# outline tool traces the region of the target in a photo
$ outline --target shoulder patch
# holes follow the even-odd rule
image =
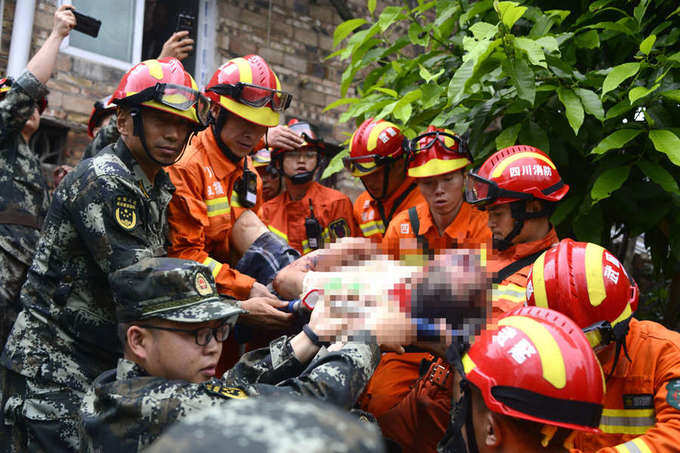
[[[341,219],[337,219],[330,223],[328,228],[330,232],[332,240],[333,239],[348,237],[352,234],[351,233],[350,228],[347,222],[344,218],[339,218]]]
[[[669,381],[666,385],[667,394],[666,397],[667,403],[675,409],[680,410],[680,379],[676,378]]]
[[[242,389],[233,387],[228,387],[217,384],[213,382],[207,382],[202,385],[208,393],[217,396],[224,398],[237,399],[245,399],[249,397]]]
[[[654,409],[653,394],[623,394],[623,403],[624,409]]]
[[[136,215],[137,200],[124,196],[117,196],[115,200],[115,218],[117,222],[124,230],[133,230],[137,224],[137,213]]]

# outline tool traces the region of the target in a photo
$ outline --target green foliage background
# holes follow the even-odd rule
[[[656,271],[668,276],[679,271],[680,251],[680,9],[676,0],[522,1],[413,1],[375,11],[376,0],[367,1],[370,18],[352,19],[337,26],[334,37],[338,50],[330,56],[346,63],[341,88],[343,97],[327,108],[347,107],[340,120],[360,122],[369,117],[386,118],[396,123],[411,138],[431,124],[469,134],[470,147],[478,164],[495,150],[515,144],[533,145],[550,154],[571,190],[552,218],[561,235],[611,246],[612,232],[627,238],[644,233]],[[342,168],[339,154],[326,171],[326,176]]]

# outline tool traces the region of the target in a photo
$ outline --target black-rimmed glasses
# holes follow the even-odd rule
[[[176,332],[181,332],[194,335],[196,344],[200,346],[207,346],[210,342],[211,338],[214,337],[217,342],[223,342],[228,338],[233,324],[228,321],[225,321],[215,328],[207,327],[203,327],[195,329],[184,329],[147,325],[138,324],[139,327],[148,329],[169,331]]]

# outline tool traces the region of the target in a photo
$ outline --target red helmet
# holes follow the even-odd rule
[[[271,162],[271,151],[266,148],[262,148],[255,153],[251,155],[252,163],[255,168],[263,167],[269,165]]]
[[[319,139],[309,123],[305,121],[301,121],[296,119],[291,119],[286,127],[287,127],[293,132],[303,137],[305,143],[296,149],[308,148],[312,148],[318,151],[323,148],[323,141]],[[282,155],[286,152],[291,150],[280,148],[274,148],[271,152],[272,159],[276,159],[283,156]]]
[[[555,165],[549,157],[540,150],[531,146],[518,145],[502,149],[489,157],[477,171],[471,171],[466,182],[465,199],[468,203],[486,205],[495,205],[524,200],[539,199],[554,202],[561,200],[570,188],[562,180]]]
[[[276,126],[279,121],[279,113],[289,107],[292,97],[290,93],[282,91],[279,79],[262,57],[258,55],[249,55],[227,61],[213,75],[205,90],[206,95],[215,103],[229,111],[255,124],[270,127]]]
[[[168,112],[187,119],[200,125],[207,124],[209,108],[209,102],[198,90],[196,83],[190,74],[185,71],[180,61],[175,58],[163,58],[163,59],[143,61],[132,67],[123,77],[119,85],[113,94],[111,102],[117,105],[123,105],[144,106]]]
[[[365,176],[374,172],[381,166],[394,161],[402,157],[405,151],[404,146],[405,139],[399,128],[391,122],[369,118],[363,122],[353,134],[350,141],[349,156],[343,159],[344,166],[356,177]]]
[[[103,120],[106,116],[111,114],[115,112],[116,105],[111,102],[112,98],[112,94],[94,102],[95,103],[88,122],[88,134],[92,139],[94,136],[94,130]]]
[[[583,333],[567,316],[549,309],[538,307],[521,307],[498,318],[496,323],[478,336],[462,360],[467,380],[479,389],[489,410],[513,417],[570,429],[599,433],[598,427],[603,407],[604,379],[600,364]]]
[[[605,321],[614,326],[629,318],[637,307],[638,299],[638,287],[615,256],[600,246],[592,243],[576,242],[570,239],[564,239],[557,246],[553,247],[536,259],[527,278],[526,298],[529,305],[550,308],[565,314],[575,321],[577,325],[583,329]]]
[[[408,176],[419,178],[441,175],[462,169],[472,162],[466,146],[460,138],[450,130],[429,126],[425,133],[419,135],[409,142],[410,161],[408,168]]]
[[[13,81],[11,77],[8,77],[0,79],[0,100],[2,100],[11,88]],[[47,107],[48,103],[47,98],[43,97],[37,101],[37,107],[41,115]]]

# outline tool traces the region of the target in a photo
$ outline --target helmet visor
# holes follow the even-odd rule
[[[503,189],[499,187],[495,182],[480,176],[471,170],[466,177],[465,184],[464,198],[467,203],[477,205],[481,207],[491,204],[500,198],[512,198],[522,200],[533,199],[532,195],[521,192],[517,192]]]
[[[208,89],[220,95],[228,96],[240,103],[253,107],[260,108],[268,105],[273,111],[278,112],[283,111],[289,107],[292,99],[292,94],[281,90],[276,90],[240,82],[233,84],[219,84]]]
[[[176,110],[186,111],[194,107],[197,118],[201,125],[207,125],[208,121],[210,104],[208,98],[196,90],[184,86],[173,84],[157,83],[155,86],[147,88],[135,94],[122,99],[119,99],[117,103],[124,104],[140,105],[145,102],[154,101]]]
[[[372,173],[382,166],[394,160],[392,157],[375,154],[356,157],[343,157],[343,166],[354,176],[360,177]]]
[[[441,131],[433,131],[420,134],[409,142],[409,150],[414,153],[428,150],[437,143],[441,149],[452,154],[465,156],[472,162],[472,157],[469,152],[465,143],[461,138],[456,135]]]

